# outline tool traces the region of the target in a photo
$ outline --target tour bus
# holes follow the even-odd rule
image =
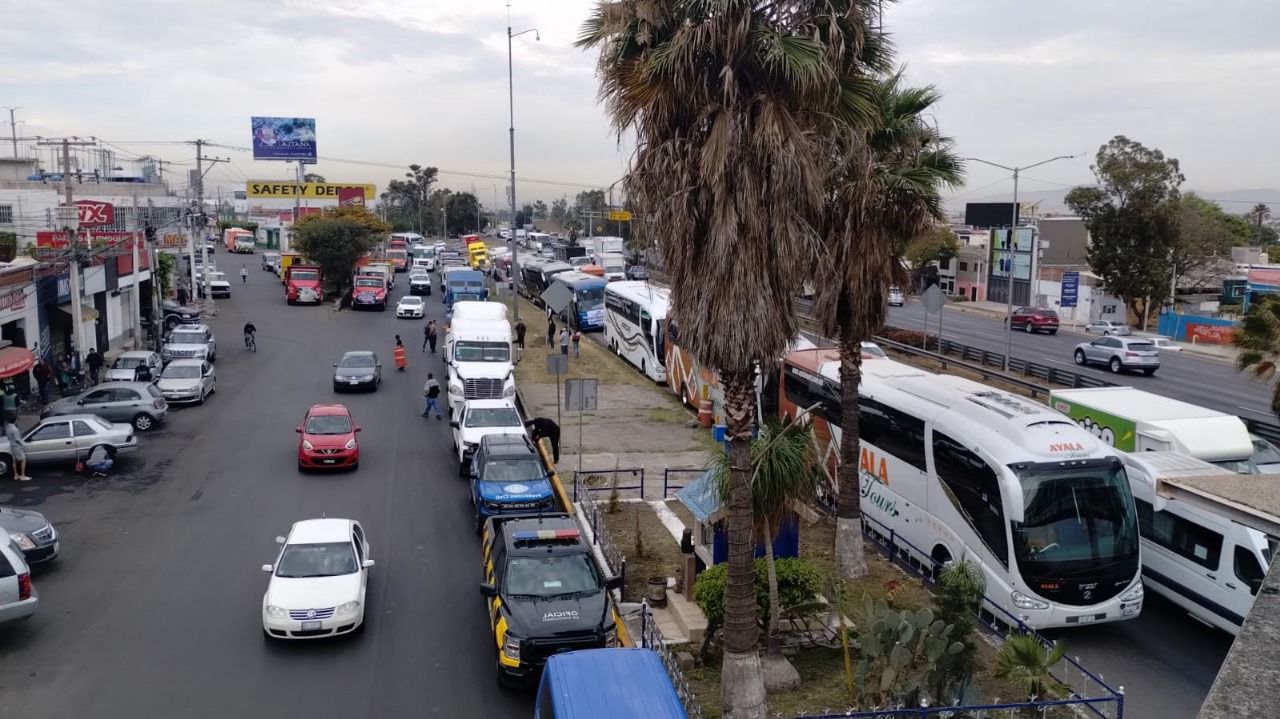
[[[859,392],[860,482],[861,509],[872,532],[887,538],[890,533],[919,549],[912,557],[926,565],[965,558],[984,572],[988,600],[1032,627],[1042,629],[1124,620],[1139,616],[1143,599],[1137,510],[1120,454],[1064,416],[1036,403],[953,375],[938,375],[887,359],[863,363]],[[840,381],[810,369],[817,351],[793,353],[783,360],[779,414],[790,419],[804,418],[824,427],[824,457],[838,451],[840,437]]]
[[[608,283],[608,280],[576,271],[568,271],[555,274],[552,280],[552,285],[560,285],[568,289],[572,294],[572,299],[569,304],[560,314],[569,327],[582,332],[592,331],[602,329],[604,325],[604,290]]]
[[[1144,451],[1124,455],[1124,460],[1131,489],[1136,503],[1142,547],[1143,578],[1147,589],[1163,596],[1186,611],[1193,618],[1234,635],[1238,633],[1260,589],[1276,547],[1276,540],[1255,529],[1236,522],[1228,516],[1180,500],[1161,498],[1157,492],[1158,481],[1218,476],[1232,477],[1236,472],[1178,452]]]
[[[670,297],[670,289],[639,281],[610,282],[605,289],[605,336],[608,347],[655,382],[664,383],[666,378],[663,333]]]
[[[389,246],[401,246],[412,248],[420,245],[425,242],[425,238],[421,234],[410,232],[401,232],[399,233],[392,233],[389,237]],[[396,243],[404,243],[401,245]]]
[[[522,277],[521,290],[522,294],[536,304],[541,305],[540,296],[550,285],[555,274],[572,270],[571,266],[566,263],[537,258],[520,261],[520,268]]]

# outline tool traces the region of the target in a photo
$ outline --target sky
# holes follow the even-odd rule
[[[247,179],[283,179],[293,176],[284,162],[254,162],[248,152],[250,115],[316,117],[320,161],[314,170],[331,181],[374,182],[381,190],[411,162],[441,168],[441,186],[476,192],[484,205],[504,204],[508,158],[507,9],[504,0],[224,0],[211,4],[174,3],[170,0],[0,0],[0,107],[16,106],[19,136],[95,135],[125,158],[152,153],[186,170],[195,148],[178,143],[199,138],[220,144],[206,153],[231,160],[211,169],[205,186],[241,190]],[[1214,191],[1277,187],[1280,110],[1280,4],[1271,0],[1078,0],[1072,4],[1013,0],[904,0],[885,6],[885,22],[911,83],[935,85],[944,96],[933,118],[962,154],[1009,166],[1026,166],[1058,155],[1083,155],[1026,171],[1022,190],[1051,190],[1091,181],[1090,158],[1111,137],[1121,133],[1181,160],[1187,188]],[[595,53],[572,47],[592,0],[511,0],[512,30],[538,29],[514,40],[514,84],[518,200],[550,200],[592,187],[605,188],[623,176],[634,144],[614,134],[596,96]],[[965,185],[953,194],[960,201],[1011,192],[1011,173],[970,161]],[[8,134],[8,113],[0,110],[0,138]]]

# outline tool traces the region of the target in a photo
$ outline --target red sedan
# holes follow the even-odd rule
[[[340,468],[357,469],[359,464],[359,447],[356,435],[362,428],[356,425],[348,409],[342,404],[313,405],[307,412],[301,425],[295,431],[301,435],[297,452],[298,468],[300,472],[310,469],[336,469]]]

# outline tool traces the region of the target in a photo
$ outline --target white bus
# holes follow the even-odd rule
[[[670,296],[669,289],[655,286],[643,281],[614,281],[605,286],[605,336],[608,347],[658,384],[666,381],[664,340],[663,336]]]
[[[859,412],[861,509],[877,535],[892,532],[919,549],[922,564],[965,558],[983,570],[989,600],[1030,626],[1037,628],[1070,627],[1138,617],[1143,601],[1137,512],[1120,454],[1064,416],[1031,401],[952,375],[937,375],[887,359],[863,362]],[[827,349],[794,352],[783,361],[779,413],[794,418],[809,408],[822,455],[829,458],[840,443],[840,378],[808,369]]]

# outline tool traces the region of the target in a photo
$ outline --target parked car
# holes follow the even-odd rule
[[[139,431],[148,431],[167,417],[168,403],[155,385],[147,382],[118,382],[114,381],[100,384],[78,395],[58,400],[48,405],[41,414],[42,418],[62,416],[95,415],[111,422],[122,422],[130,424]]]
[[[216,340],[212,331],[206,324],[178,326],[166,336],[161,352],[163,361],[168,361],[176,359],[200,359],[212,362],[216,361]]]
[[[295,522],[287,537],[276,537],[282,548],[274,564],[263,565],[261,569],[271,575],[262,602],[262,625],[265,638],[294,639],[318,638],[350,633],[363,629],[368,571],[375,565],[370,556],[370,545],[360,523],[351,519],[323,518]]]
[[[225,272],[218,271],[209,273],[209,283],[210,293],[213,298],[231,298],[231,285]]]
[[[40,512],[0,506],[0,535],[5,535],[20,549],[27,564],[34,565],[50,561],[56,558],[60,549],[59,535],[51,523]]]
[[[460,476],[466,477],[470,476],[472,458],[484,436],[494,434],[527,434],[523,422],[513,401],[509,399],[473,399],[465,401],[450,426],[453,430],[453,444],[457,456]]]
[[[1132,336],[1132,329],[1126,325],[1108,320],[1096,320],[1085,325],[1084,329],[1086,333],[1096,333],[1105,336]]]
[[[1029,333],[1040,331],[1047,332],[1052,335],[1057,333],[1059,326],[1059,318],[1056,312],[1050,309],[1041,307],[1022,307],[1014,310],[1011,318],[1006,318],[1005,323],[1011,322],[1013,329],[1021,329]]]
[[[1182,352],[1182,347],[1174,342],[1171,338],[1163,337],[1155,337],[1151,339],[1152,344],[1160,351]]]
[[[1074,350],[1074,358],[1077,365],[1099,364],[1106,365],[1113,372],[1117,374],[1127,370],[1140,370],[1149,376],[1153,375],[1160,366],[1159,353],[1155,346],[1145,338],[1105,336],[1096,340],[1079,344]]]
[[[376,391],[381,381],[381,364],[376,354],[371,351],[352,351],[344,354],[340,361],[334,365],[333,386],[335,392],[350,389],[366,388]]]
[[[420,319],[424,317],[425,311],[425,307],[422,297],[411,295],[406,295],[399,300],[396,309],[396,318],[405,318]]]
[[[904,306],[905,302],[905,298],[901,289],[897,287],[890,287],[888,293],[888,306]]]
[[[318,404],[311,407],[304,416],[302,423],[295,430],[300,435],[297,453],[297,465],[300,472],[311,469],[357,469],[359,465],[359,447],[356,434],[362,430],[354,421],[346,407],[340,404]]]
[[[28,619],[38,608],[38,596],[31,582],[30,570],[19,549],[10,541],[0,541],[0,624],[7,622]]]
[[[626,272],[628,280],[648,280],[650,275],[648,268],[642,265],[633,265],[628,267]]]
[[[92,414],[55,415],[44,419],[24,435],[23,439],[26,456],[29,463],[60,463],[73,464],[78,460],[84,460],[96,446],[105,446],[111,456],[137,451],[138,442],[133,429],[129,424],[113,423]],[[9,477],[13,468],[13,463],[6,446],[0,453],[0,477]]]
[[[208,395],[216,391],[216,376],[213,366],[203,359],[178,359],[172,361],[164,368],[156,385],[167,402],[171,403],[192,402],[203,404]]]
[[[136,382],[149,382],[158,377],[163,363],[160,355],[152,351],[127,351],[117,357],[107,371],[105,379],[111,381]]]
[[[197,308],[179,304],[173,300],[165,299],[162,303],[165,330],[170,330],[179,324],[199,324],[202,320],[202,311]]]

